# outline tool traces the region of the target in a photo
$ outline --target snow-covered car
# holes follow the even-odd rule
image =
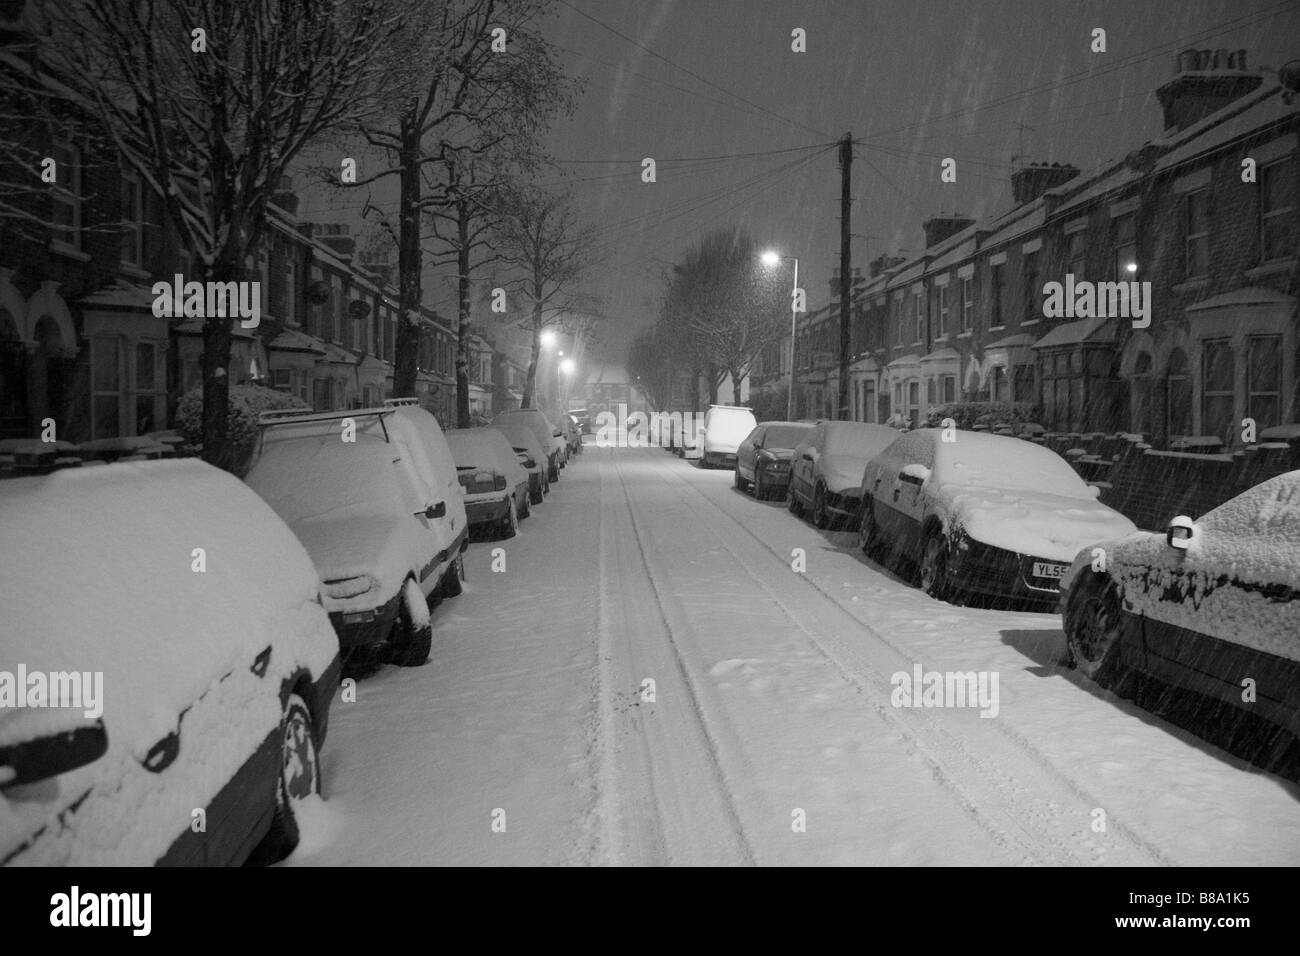
[[[556,429],[543,412],[535,408],[504,410],[494,417],[493,424],[498,425],[509,423],[521,423],[530,429],[536,437],[540,448],[545,452],[544,457],[547,462],[547,478],[549,482],[559,481],[560,455],[560,445],[555,440]]]
[[[758,424],[738,446],[736,457],[735,486],[741,490],[752,489],[754,497],[760,500],[770,497],[784,497],[788,490],[794,448],[808,435],[813,425],[805,423],[774,421]]]
[[[899,432],[883,425],[844,421],[819,421],[813,425],[793,451],[789,484],[788,505],[791,512],[799,514],[810,508],[812,524],[819,528],[850,524],[856,520],[859,512],[861,478],[867,462],[880,453],[899,437]]]
[[[316,414],[282,411],[262,413],[261,446],[246,480],[295,531],[311,556],[321,581],[325,604],[345,654],[386,645],[392,661],[409,667],[425,663],[433,642],[429,605],[461,593],[464,576],[463,553],[468,540],[463,490],[449,449],[433,416],[412,404],[396,407]]]
[[[506,419],[495,422],[491,427],[502,433],[510,443],[529,475],[530,499],[531,504],[541,504],[549,490],[549,477],[548,456],[533,430],[525,423],[516,419]]]
[[[1080,549],[1136,530],[1130,519],[1097,501],[1097,488],[1087,485],[1062,456],[1044,447],[1016,438],[980,432],[925,428],[905,433],[869,462],[862,475],[859,533],[862,549],[870,555],[879,550],[919,568],[921,588],[939,599],[958,599],[970,593],[1003,598],[1056,609],[1061,578]]]
[[[195,459],[110,464],[0,482],[0,846],[0,865],[223,865],[280,858],[296,844],[302,801],[321,793],[319,756],[339,675],[339,644],[319,599],[319,584],[309,556],[284,522],[239,479]]]
[[[750,409],[737,406],[711,405],[705,413],[703,424],[684,457],[701,459],[701,467],[707,468],[734,466],[739,445],[758,423]]]
[[[1061,585],[1064,624],[1071,663],[1100,684],[1113,684],[1122,673],[1141,674],[1259,716],[1284,731],[1278,745],[1292,771],[1300,771],[1296,741],[1300,733],[1300,471],[1292,471],[1258,484],[1192,522],[1182,517],[1172,520],[1166,533],[1139,532],[1080,551]],[[1248,677],[1253,694],[1244,694]]]
[[[582,429],[577,419],[571,413],[560,416],[560,425],[564,432],[570,457],[582,453]]]
[[[529,476],[509,442],[497,429],[480,427],[467,429],[451,429],[443,433],[455,461],[460,481],[465,490],[465,503],[467,518],[471,526],[495,530],[505,537],[512,537],[517,533],[519,521],[530,514]]]
[[[581,435],[587,435],[592,434],[592,417],[590,411],[586,408],[570,408],[567,414],[574,419],[579,427]]]

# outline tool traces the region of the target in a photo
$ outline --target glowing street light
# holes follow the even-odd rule
[[[561,372],[566,375],[570,375],[573,374],[576,368],[576,362],[571,358],[565,358],[560,363],[559,367]]]
[[[790,352],[790,367],[787,406],[787,420],[794,420],[795,364],[796,332],[798,308],[798,273],[799,261],[797,257],[783,257],[773,250],[767,250],[762,253],[760,258],[763,265],[769,268],[777,267],[782,261],[793,261],[792,317],[791,321]]]
[[[554,331],[549,329],[542,332],[540,338],[541,345],[546,348],[548,348],[554,345],[556,341],[556,335]]]

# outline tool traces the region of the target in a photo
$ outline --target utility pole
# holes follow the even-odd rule
[[[837,417],[841,420],[850,420],[849,394],[850,337],[851,257],[850,211],[851,205],[850,187],[853,141],[850,133],[846,133],[840,144],[839,161],[841,171],[840,254],[840,334],[839,349],[838,412]]]

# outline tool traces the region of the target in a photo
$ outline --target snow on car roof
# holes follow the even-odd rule
[[[491,467],[517,482],[524,480],[522,469],[511,445],[501,431],[488,427],[448,430],[444,434],[457,466],[462,467]]]
[[[934,471],[939,482],[1003,489],[1049,490],[1059,495],[1092,499],[1085,482],[1066,460],[1054,451],[1023,439],[980,432],[956,430],[951,442],[943,441],[941,429],[927,429],[921,432],[931,434],[936,449]]]
[[[544,465],[547,456],[534,430],[527,424],[521,420],[503,420],[498,416],[491,426],[501,432],[511,443],[512,447],[527,447],[529,455]]]
[[[824,448],[827,453],[849,456],[857,458],[872,457],[899,437],[900,431],[884,425],[847,421],[828,421],[822,423],[825,430]]]
[[[246,481],[288,523],[345,509],[370,508],[384,512],[405,513],[405,502],[393,462],[401,453],[401,448],[359,433],[355,443],[332,438],[324,440],[280,441],[264,449],[249,471]]]
[[[0,482],[0,616],[6,636],[0,647],[0,669],[12,672],[20,662],[30,671],[103,672],[103,717],[112,747],[147,748],[176,729],[178,715],[232,668],[248,669],[256,655],[274,642],[320,675],[338,649],[322,609],[316,604],[317,574],[301,543],[263,500],[236,478],[196,459],[113,464]],[[32,733],[31,717],[58,716],[58,711],[17,710],[0,717],[0,742]],[[204,571],[194,570],[201,547]]]
[[[1231,575],[1248,565],[1255,569],[1253,578],[1262,573],[1269,579],[1266,583],[1286,583],[1290,588],[1300,589],[1300,469],[1280,475],[1255,486],[1209,512],[1196,523],[1208,537],[1203,555],[1220,560],[1222,573]]]

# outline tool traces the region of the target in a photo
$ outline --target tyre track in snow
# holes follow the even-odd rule
[[[593,455],[600,470],[599,593],[596,683],[596,722],[599,786],[596,812],[605,835],[604,862],[646,865],[685,865],[754,864],[754,854],[734,802],[729,778],[722,766],[716,728],[700,698],[698,684],[684,660],[678,641],[685,616],[663,590],[643,536],[616,450]],[[648,676],[656,679],[656,702],[641,703],[640,682]]]
[[[654,470],[664,481],[686,489],[710,507],[692,512],[695,520],[706,523],[741,570],[778,606],[811,648],[855,688],[865,703],[918,749],[931,766],[935,776],[977,825],[1002,845],[1021,855],[1027,863],[1071,865],[1173,865],[1174,861],[1143,836],[1113,817],[1108,819],[1105,841],[1083,837],[1090,809],[1104,805],[1078,782],[1065,774],[1021,734],[997,719],[975,721],[981,740],[975,742],[964,725],[932,717],[927,710],[892,707],[890,673],[912,667],[912,653],[848,610],[833,594],[806,573],[797,576],[823,597],[829,614],[851,624],[853,633],[864,633],[906,663],[906,668],[882,661],[859,642],[837,640],[835,649],[801,620],[769,578],[780,573],[782,584],[792,572],[787,558],[682,474],[676,459],[657,458]],[[754,541],[777,562],[760,570],[752,558]],[[835,628],[817,629],[835,634]]]

